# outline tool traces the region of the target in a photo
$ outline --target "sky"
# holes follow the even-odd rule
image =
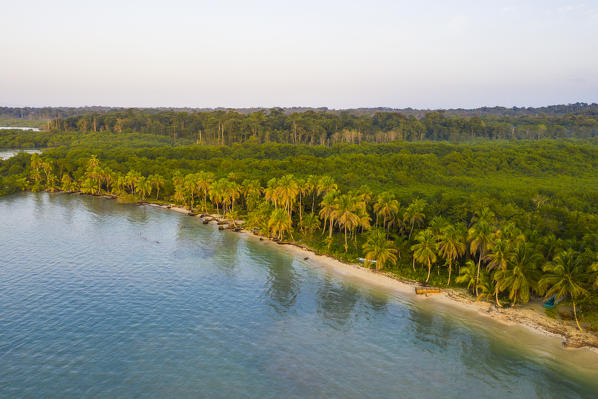
[[[0,0],[0,106],[85,106],[94,105],[136,107],[243,107],[302,106],[338,108],[370,107],[467,108],[482,106],[537,106],[578,102],[598,102],[598,0],[590,1],[485,1],[375,1],[307,1],[163,1]]]

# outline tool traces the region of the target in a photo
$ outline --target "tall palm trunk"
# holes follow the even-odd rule
[[[428,283],[430,277],[431,271],[431,263],[429,257],[428,260],[428,272],[426,280],[426,283]]]
[[[476,298],[478,295],[478,288],[480,269],[482,256],[482,252],[480,249],[480,253],[478,262],[477,266],[476,279],[475,286]]]
[[[299,216],[301,228],[301,231],[303,231],[302,218],[302,195],[300,191],[299,196]]]
[[[502,307],[502,306],[499,301],[498,294],[498,287],[495,287],[495,298],[497,306],[498,307]]]
[[[447,285],[448,286],[450,285],[452,269],[452,261],[453,260],[449,261],[449,273]]]
[[[582,329],[579,323],[576,310],[576,305],[575,301],[573,301],[573,305],[574,315],[577,326],[580,331],[582,331]]]
[[[347,236],[347,229],[346,222],[344,228],[345,245],[345,251],[346,253],[348,249]]]

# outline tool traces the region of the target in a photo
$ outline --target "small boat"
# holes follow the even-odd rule
[[[438,288],[430,287],[415,287],[415,292],[417,295],[430,294],[436,294],[441,292],[442,291]]]
[[[366,261],[366,259],[364,258],[358,258],[358,259],[361,263],[365,263]],[[370,260],[369,263],[374,264],[376,263],[376,260]]]
[[[554,296],[544,302],[543,305],[544,308],[551,309],[555,307],[556,303],[556,297]]]

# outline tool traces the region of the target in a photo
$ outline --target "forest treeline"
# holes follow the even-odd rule
[[[21,154],[0,163],[1,193],[29,190],[78,192],[95,195],[108,194],[131,200],[150,200],[178,204],[196,212],[217,212],[235,220],[246,220],[249,228],[279,240],[293,240],[340,259],[355,261],[361,257],[399,276],[440,285],[460,285],[500,306],[522,304],[534,297],[555,298],[570,306],[572,319],[580,319],[580,327],[598,327],[598,179],[598,144],[592,140],[548,140],[463,144],[398,142],[387,144],[374,144],[322,146],[248,143],[229,146],[138,146],[147,136],[138,136],[134,145],[96,141],[99,133],[86,136],[91,141],[47,150],[41,155]]]
[[[190,112],[130,110],[87,114],[55,119],[49,123],[49,128],[62,132],[132,132],[168,136],[175,145],[177,140],[186,139],[198,144],[213,145],[227,145],[247,142],[266,143],[270,142],[295,144],[328,145],[339,143],[359,144],[363,142],[384,143],[396,141],[445,141],[458,142],[482,140],[542,139],[549,138],[588,138],[598,136],[598,113],[567,113],[563,114],[510,116],[460,116],[447,114],[443,112],[428,112],[420,118],[398,112],[376,112],[370,115],[344,111],[337,113],[325,111],[311,111],[286,113],[281,109],[276,108],[246,114],[234,111]]]
[[[504,107],[498,106],[492,107],[488,106],[470,109],[457,108],[440,110],[448,115],[469,116],[537,116],[542,115],[546,116],[567,114],[578,115],[598,115],[598,104],[594,103],[590,104],[579,102],[571,104],[552,105],[539,107]],[[99,106],[86,106],[84,107],[0,107],[0,119],[28,120],[32,121],[39,120],[43,121],[97,112],[125,111],[130,108]],[[419,118],[431,110],[409,108],[369,107],[346,109],[330,109],[326,107],[286,107],[281,109],[288,114],[296,112],[313,111],[324,111],[338,114],[344,111],[356,114],[372,115],[377,112],[399,112],[406,115],[412,115]],[[212,111],[235,111],[245,114],[266,110],[268,108],[258,107],[236,108],[223,108],[165,107],[143,108],[135,108],[148,113],[166,111],[191,112]]]

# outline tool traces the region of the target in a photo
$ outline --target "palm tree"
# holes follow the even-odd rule
[[[135,194],[136,190],[136,185],[140,175],[139,173],[133,170],[130,170],[125,177],[126,184],[124,185],[128,186],[131,191],[132,194]]]
[[[448,225],[440,229],[440,233],[438,243],[438,251],[448,264],[449,274],[447,285],[450,285],[452,269],[452,265],[456,258],[463,255],[466,249],[466,244],[461,231],[453,225]]]
[[[382,270],[387,263],[396,264],[398,253],[397,249],[392,247],[393,242],[386,238],[386,232],[376,229],[374,229],[368,233],[367,241],[362,245],[365,252],[366,265],[367,264],[375,259],[376,265],[376,270]]]
[[[431,265],[436,262],[437,258],[436,252],[437,248],[437,243],[436,238],[430,229],[425,229],[417,234],[415,238],[417,243],[411,246],[411,250],[413,251],[413,260],[428,266],[428,272],[426,280],[426,284],[429,280],[431,271]]]
[[[275,238],[278,234],[278,240],[282,240],[286,232],[290,233],[292,239],[292,222],[291,217],[284,209],[276,208],[272,213],[268,221],[268,230]]]
[[[289,215],[292,215],[292,209],[297,196],[301,191],[297,180],[295,180],[293,175],[286,175],[278,179],[276,188],[277,196],[282,202]]]
[[[311,213],[306,213],[306,214],[303,219],[300,223],[301,228],[305,231],[310,234],[319,229],[320,225],[320,222],[318,218],[315,214]]]
[[[424,210],[427,204],[424,200],[420,199],[416,199],[408,206],[404,213],[403,217],[404,221],[410,225],[409,240],[411,238],[415,224],[420,225],[425,218]]]
[[[480,268],[482,259],[486,256],[487,250],[491,243],[492,235],[492,225],[484,219],[480,219],[468,230],[468,239],[470,242],[470,252],[472,255],[479,254],[477,266],[476,281],[479,281]],[[479,294],[476,282],[476,296]]]
[[[219,206],[220,204],[224,205],[224,202],[226,194],[226,179],[220,179],[213,183],[210,188],[209,193],[210,198],[213,204],[215,204],[217,208],[217,213],[220,214],[220,210]]]
[[[187,200],[189,211],[192,211],[195,204],[195,198],[198,191],[197,189],[196,176],[193,174],[187,174],[184,178],[184,182],[183,184]]]
[[[307,194],[308,192],[308,187],[305,179],[300,178],[296,180],[298,188],[299,202],[298,206],[299,212],[299,221],[300,225],[302,225],[303,215],[303,196]]]
[[[477,268],[476,263],[470,259],[466,261],[465,266],[460,268],[459,276],[456,278],[456,282],[460,284],[466,284],[468,290],[475,291],[476,282],[477,278]]]
[[[237,183],[233,181],[227,181],[226,188],[226,196],[231,206],[230,209],[232,211],[234,210],[234,206],[236,201],[240,198],[241,192],[241,188],[238,183]]]
[[[61,190],[66,192],[70,192],[74,190],[72,190],[73,184],[72,179],[68,173],[64,173],[61,180]]]
[[[115,179],[116,175],[109,167],[103,168],[102,179],[106,186],[106,191],[111,193],[112,191],[113,193],[113,184],[115,183],[116,177]]]
[[[278,183],[276,178],[271,178],[267,183],[267,185],[264,191],[265,197],[266,200],[271,202],[274,204],[275,208],[278,208],[278,203],[279,203],[281,199],[280,194],[280,190],[278,190]]]
[[[156,174],[154,175],[149,175],[148,179],[151,185],[155,188],[156,194],[156,200],[158,200],[159,196],[160,188],[165,184],[165,180],[164,179],[161,175]]]
[[[540,255],[529,243],[521,243],[515,250],[513,254],[509,259],[507,268],[505,269],[496,271],[494,275],[494,279],[500,292],[507,290],[514,306],[519,302],[528,303],[531,291],[536,289],[539,276],[538,263],[542,260]]]
[[[387,225],[388,221],[392,220],[394,215],[398,214],[399,208],[399,204],[392,194],[387,192],[383,192],[377,197],[377,201],[374,205],[374,211],[376,215],[376,225],[378,225],[378,219],[381,217],[383,220],[383,228],[387,230]]]
[[[253,210],[256,207],[260,200],[260,196],[262,192],[262,188],[258,180],[253,180],[245,179],[241,186],[241,190],[244,200],[246,209],[249,211]]]
[[[150,181],[146,178],[142,176],[137,180],[137,185],[141,200],[145,200],[146,196],[151,195],[151,190],[152,186]]]
[[[582,330],[577,315],[576,302],[581,299],[589,295],[589,293],[581,284],[590,278],[584,267],[580,254],[572,249],[568,249],[559,253],[552,262],[545,265],[543,269],[545,273],[539,283],[540,290],[546,290],[546,297],[556,296],[558,298],[563,298],[570,296],[572,301],[574,316],[578,329]]]
[[[348,250],[347,231],[352,231],[362,223],[359,213],[359,207],[358,202],[355,197],[349,194],[344,194],[337,198],[333,205],[335,209],[332,213],[332,219],[336,221],[338,225],[344,227],[345,252],[349,251]]]
[[[305,181],[305,185],[304,187],[306,191],[306,195],[311,193],[312,197],[312,204],[311,213],[313,214],[315,211],[315,199],[317,194],[318,186],[318,177],[313,175],[309,175]]]
[[[487,261],[487,270],[496,272],[502,270],[507,270],[509,259],[513,256],[512,251],[512,245],[507,239],[500,238],[493,239],[489,248],[489,252],[484,259]],[[498,296],[499,292],[498,287],[500,285],[496,284],[494,293],[497,306],[501,308],[501,305]]]
[[[196,186],[197,190],[201,193],[203,200],[203,206],[202,210],[207,213],[207,200],[211,186],[214,180],[214,175],[210,172],[201,171],[196,174],[195,179]]]
[[[326,194],[320,204],[319,217],[325,221],[322,228],[322,235],[324,235],[326,228],[326,223],[329,222],[329,237],[331,237],[333,228],[335,205],[336,195],[336,191],[333,191]]]
[[[317,194],[319,195],[326,194],[330,192],[335,191],[339,188],[338,187],[333,178],[329,176],[323,176],[318,180],[317,187]]]

